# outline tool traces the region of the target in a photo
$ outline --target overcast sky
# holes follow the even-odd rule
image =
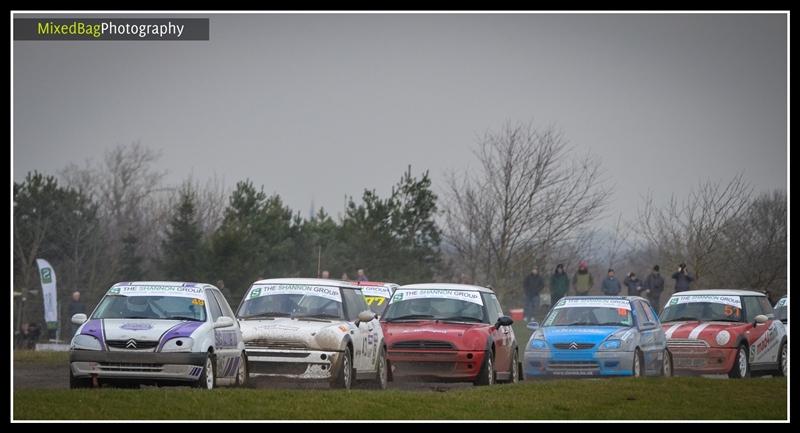
[[[686,193],[703,179],[726,180],[741,172],[758,190],[787,189],[787,66],[786,15],[757,14],[567,15],[541,14],[493,15],[342,14],[300,15],[212,15],[208,42],[14,42],[14,180],[21,180],[30,169],[54,174],[68,163],[100,158],[107,148],[136,141],[163,152],[159,167],[170,171],[167,181],[176,183],[190,174],[201,179],[216,173],[230,185],[245,177],[282,196],[288,205],[306,215],[312,200],[335,215],[343,210],[344,194],[359,196],[365,187],[386,194],[410,163],[415,173],[428,169],[440,193],[445,172],[477,166],[472,152],[478,136],[508,120],[557,125],[580,151],[598,155],[614,190],[610,211],[632,218],[641,195],[651,191],[659,197]]]

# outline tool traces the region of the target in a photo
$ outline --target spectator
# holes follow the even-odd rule
[[[347,273],[345,272],[344,272],[341,277],[341,280],[348,281],[349,281],[349,277]]]
[[[68,317],[71,319],[73,315],[78,314],[86,314],[86,307],[84,303],[80,301],[81,293],[77,290],[72,293],[72,298],[68,306]],[[70,339],[73,335],[74,336],[79,326],[75,324],[70,321],[71,329]]]
[[[554,306],[561,298],[565,296],[569,289],[569,279],[564,269],[564,264],[558,264],[550,280],[551,306]]]
[[[523,286],[525,299],[524,314],[524,321],[527,322],[529,318],[533,318],[533,315],[539,307],[539,296],[541,291],[544,286],[544,280],[539,273],[538,268],[534,267],[529,275],[527,275],[523,282]]]
[[[608,296],[616,296],[620,294],[621,290],[621,285],[618,279],[615,278],[615,273],[613,269],[609,269],[607,276],[602,283],[601,289],[604,294]]]
[[[681,263],[678,268],[677,272],[673,273],[672,277],[675,281],[675,292],[690,290],[690,284],[694,279],[689,273],[686,269],[686,263]]]
[[[224,289],[225,284],[223,280],[222,279],[218,279],[216,283],[216,287],[220,290],[221,293],[225,294]]]
[[[357,281],[369,281],[368,277],[365,274],[363,269],[358,269],[357,272]]]
[[[576,295],[581,296],[588,295],[593,286],[593,276],[588,270],[588,266],[586,261],[581,261],[579,264],[579,268],[573,276],[572,281],[573,288]]]
[[[630,272],[623,282],[623,284],[627,287],[629,296],[643,296],[643,291],[645,290],[640,279],[636,275],[634,272]]]
[[[328,270],[323,270],[321,274],[321,278],[324,279],[328,279],[330,278],[330,274]]]
[[[660,308],[660,298],[664,288],[664,278],[659,274],[660,269],[659,265],[655,265],[652,272],[645,279],[643,286],[647,293],[648,298],[652,307],[658,312]]]
[[[20,326],[20,330],[16,334],[16,343],[18,348],[27,349],[34,349],[36,343],[39,339],[40,335],[40,328],[34,323],[22,323]]]

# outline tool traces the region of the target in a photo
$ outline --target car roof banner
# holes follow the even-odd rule
[[[741,309],[741,298],[738,296],[714,295],[677,295],[671,297],[666,306],[667,307],[678,304],[693,303],[716,303],[734,306]]]
[[[368,296],[378,296],[382,297],[387,298],[391,297],[391,291],[388,287],[382,286],[362,286],[361,289],[363,295]]]
[[[626,299],[613,299],[591,298],[575,298],[571,299],[563,298],[556,304],[555,308],[591,307],[604,308],[620,308],[629,310],[631,309],[630,302]]]
[[[475,291],[454,290],[440,289],[398,289],[392,297],[390,303],[413,299],[432,298],[439,298],[452,299],[470,302],[480,305],[483,305],[482,299],[479,292]]]
[[[187,286],[157,285],[116,285],[107,291],[107,295],[140,296],[168,296],[179,297],[198,298],[205,299],[205,294],[203,288],[198,286],[191,287]]]
[[[326,286],[305,285],[293,284],[283,284],[279,285],[269,284],[267,285],[256,285],[252,286],[247,295],[247,299],[251,299],[271,295],[293,295],[316,296],[325,298],[342,303],[341,295],[338,287]]]

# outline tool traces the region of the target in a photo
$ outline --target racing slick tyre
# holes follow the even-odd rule
[[[517,349],[515,349],[512,358],[510,371],[510,375],[507,383],[512,383],[510,384],[518,383],[520,379],[520,373],[519,366],[520,364],[518,358],[519,358]]]
[[[351,389],[354,375],[351,351],[348,347],[343,353],[342,360],[339,368],[331,384],[331,388],[344,389]]]
[[[494,355],[491,349],[485,352],[484,360],[479,373],[475,381],[474,380],[474,385],[479,386],[489,386],[495,384]]]
[[[786,358],[787,352],[787,345],[786,341],[783,341],[780,346],[778,360],[777,364],[776,375],[782,377],[786,377],[787,369],[787,362]]]
[[[209,352],[206,356],[203,369],[201,374],[194,386],[198,388],[210,390],[214,389],[216,386],[216,367],[215,356]]]
[[[672,377],[674,373],[672,356],[668,350],[664,350],[664,355],[661,372],[661,375],[665,377]]]
[[[74,377],[72,372],[70,368],[69,379],[69,385],[70,389],[87,388],[91,387],[91,378],[78,378]]]
[[[742,344],[738,347],[736,356],[732,367],[728,374],[729,378],[743,378],[750,377],[751,373],[749,363],[749,354],[746,345]]]
[[[249,371],[247,363],[247,359],[246,355],[243,350],[240,357],[240,361],[236,376],[235,385],[237,387],[244,387],[248,386],[249,382]]]
[[[643,377],[642,366],[643,365],[642,358],[642,352],[637,347],[634,353],[633,364],[632,371],[633,369],[633,377]]]

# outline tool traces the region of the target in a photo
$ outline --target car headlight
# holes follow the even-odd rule
[[[715,340],[718,345],[723,346],[727,344],[730,340],[730,334],[727,330],[722,330],[716,335]]]
[[[189,337],[180,337],[178,338],[173,338],[167,341],[162,347],[161,352],[191,352],[193,345],[193,339]]]
[[[607,340],[601,344],[599,350],[618,350],[620,349],[622,345],[622,341],[618,339],[609,339],[611,340]]]
[[[546,341],[543,335],[539,331],[533,335],[535,336],[531,339],[530,348],[534,350],[543,350],[547,349]]]
[[[79,334],[74,337],[71,343],[72,349],[85,350],[103,350],[100,341],[96,337],[89,335],[83,334]]]

